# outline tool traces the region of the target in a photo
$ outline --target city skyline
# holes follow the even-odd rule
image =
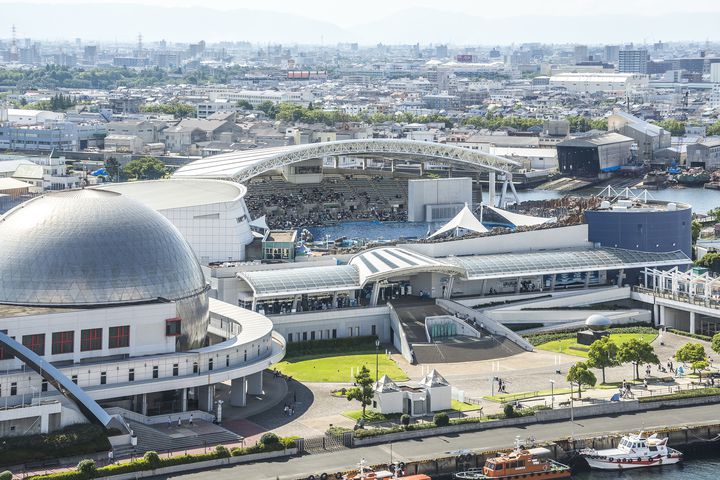
[[[473,2],[461,1],[440,9],[436,2],[425,0],[418,2],[398,1],[389,6],[373,0],[356,9],[340,8],[324,0],[301,4],[282,1],[257,9],[215,0],[200,3],[195,0],[154,0],[140,7],[137,2],[120,0],[88,3],[84,0],[19,3],[0,0],[5,15],[0,27],[0,37],[8,38],[13,24],[17,26],[19,36],[50,40],[75,37],[95,41],[130,41],[142,32],[147,41],[234,41],[273,42],[329,45],[340,42],[377,43],[447,43],[461,45],[488,45],[530,42],[555,43],[617,43],[669,41],[717,41],[715,25],[720,17],[720,3],[706,1],[696,2],[689,7],[681,6],[675,2],[636,0],[610,3],[553,1],[539,6],[531,2],[517,1],[501,5],[478,5]],[[115,18],[113,25],[133,25],[133,29],[108,27],[106,17]],[[208,23],[198,22],[198,18],[209,18]]]

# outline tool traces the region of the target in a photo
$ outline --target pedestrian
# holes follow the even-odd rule
[[[108,462],[109,464],[113,464],[114,462],[114,454],[113,450],[110,450],[108,453]]]
[[[181,424],[181,419],[179,416],[178,419],[177,426],[180,427],[181,427],[182,423]]]
[[[168,429],[170,429],[172,425],[172,423],[171,416],[168,416]]]
[[[284,406],[284,413],[285,415],[289,415],[289,407],[286,403]]]
[[[194,414],[190,413],[189,422],[190,426],[194,425],[193,424],[193,415]]]

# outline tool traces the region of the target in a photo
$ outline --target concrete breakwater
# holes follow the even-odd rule
[[[500,452],[506,452],[512,450],[512,444],[500,449],[477,451],[470,449],[454,454],[405,462],[403,466],[406,474],[425,474],[435,479],[450,479],[453,473],[483,466],[487,458],[495,456]],[[586,437],[560,438],[550,442],[543,442],[535,446],[547,448],[550,457],[573,467],[573,471],[585,470],[587,466],[577,452],[584,448],[606,449],[616,447],[624,433],[606,434]],[[720,446],[720,421],[719,423],[654,429],[645,433],[656,433],[661,437],[669,437],[668,444],[688,454],[716,449]],[[302,479],[321,479],[322,472],[312,476],[302,477]],[[326,472],[328,478],[335,478],[335,472]],[[386,468],[387,464],[375,465],[375,468]],[[527,445],[527,439],[520,440]]]

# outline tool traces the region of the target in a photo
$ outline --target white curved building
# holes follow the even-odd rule
[[[8,339],[0,341],[0,407],[0,436],[43,432],[84,420],[77,399],[54,389],[58,375],[69,379],[102,405],[120,407],[143,415],[177,413],[195,409],[212,412],[215,407],[215,384],[231,381],[231,405],[244,406],[246,393],[262,393],[262,371],[285,356],[285,340],[273,331],[273,323],[265,316],[208,297],[209,286],[190,246],[178,229],[159,212],[123,193],[101,188],[52,193],[26,202],[0,218],[0,330],[46,362],[51,362],[60,372],[51,375],[24,358]],[[184,208],[178,201],[165,205],[154,198],[156,210],[172,210],[163,206]]]
[[[213,262],[236,261],[245,260],[245,248],[253,239],[250,227],[250,216],[244,200],[247,190],[245,186],[234,182],[202,179],[171,179],[163,180],[119,183],[108,184],[99,188],[119,193],[134,199],[157,211],[171,221],[188,242],[203,265]]]

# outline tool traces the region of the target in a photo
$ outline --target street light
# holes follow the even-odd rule
[[[570,381],[570,388],[571,392],[570,393],[570,397],[571,423],[574,423],[574,409],[573,394],[573,390],[574,382]]]
[[[379,350],[380,342],[379,338],[376,338],[375,342],[376,350],[376,385],[379,385]]]
[[[554,409],[554,387],[555,381],[551,379],[550,378],[551,390],[551,409]]]

